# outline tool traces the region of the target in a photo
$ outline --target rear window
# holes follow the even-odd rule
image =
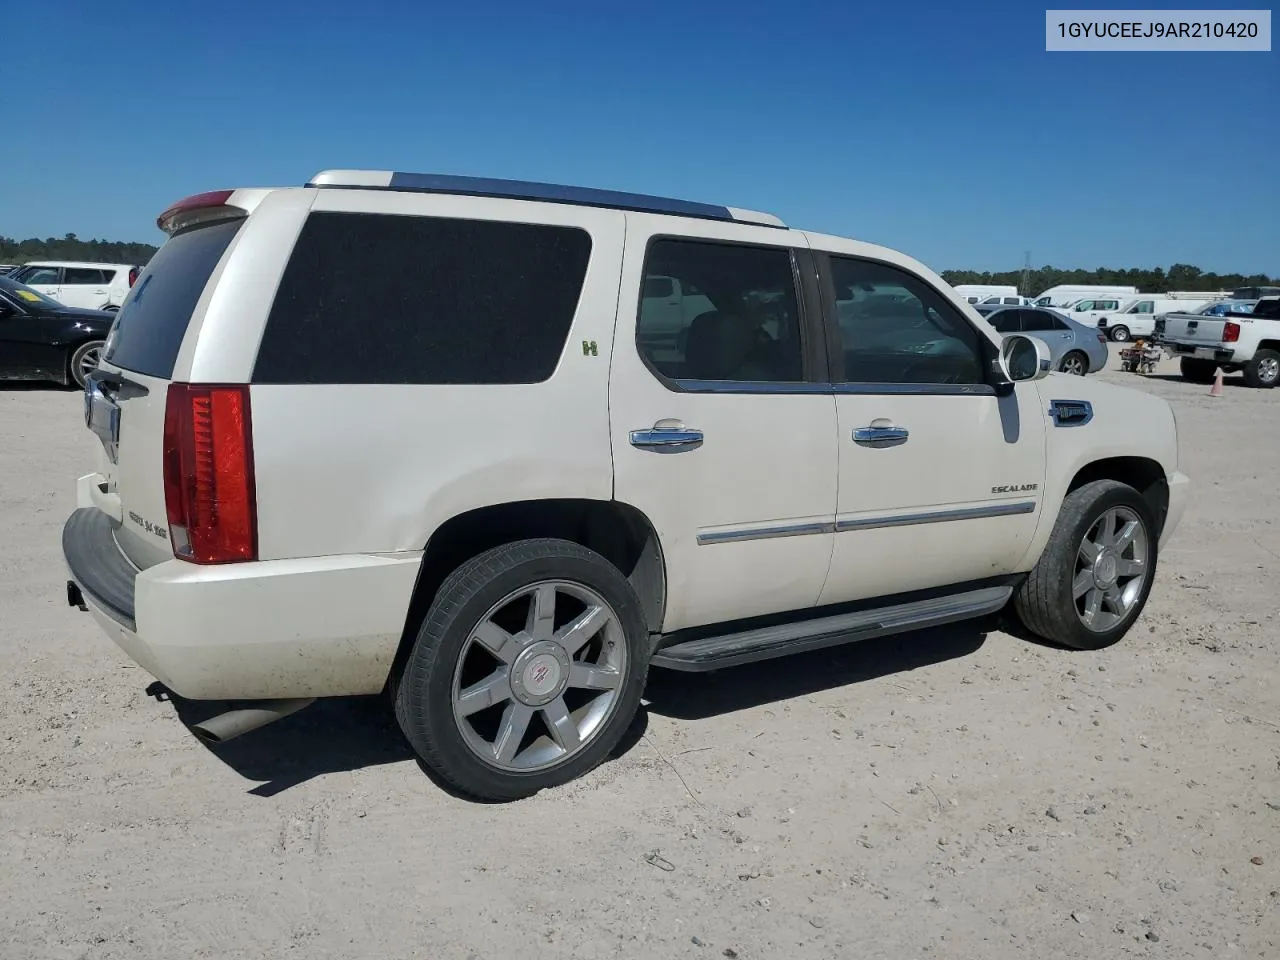
[[[198,227],[170,238],[151,259],[123,303],[115,320],[105,361],[135,372],[164,379],[171,379],[178,352],[196,305],[214,269],[244,221],[237,219]]]
[[[330,384],[371,383],[458,384],[537,383],[550,377],[562,353],[583,286],[592,241],[586,231],[571,227],[385,214],[320,212],[309,215],[283,276],[260,345],[253,376],[254,383]]]

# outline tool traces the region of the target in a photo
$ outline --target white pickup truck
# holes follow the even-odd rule
[[[1270,296],[1259,300],[1250,313],[1229,312],[1218,318],[1191,314],[1170,314],[1165,318],[1164,345],[1180,358],[1181,375],[1192,382],[1207,383],[1214,380],[1218,367],[1226,374],[1241,371],[1247,384],[1252,387],[1273,388],[1280,380],[1280,297]]]

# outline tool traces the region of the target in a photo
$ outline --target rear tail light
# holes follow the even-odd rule
[[[1099,330],[1096,335],[1099,342],[1105,345],[1108,341],[1106,335]]]
[[[1238,341],[1241,329],[1240,325],[1232,321],[1227,321],[1224,326],[1223,335],[1223,342],[1232,343]]]
[[[139,276],[140,271],[136,266],[129,269],[128,280],[128,284],[131,289],[134,286]]]
[[[163,439],[163,470],[167,518],[175,557],[195,563],[210,564],[256,560],[257,555],[256,504],[248,385],[217,386],[173,383],[168,386]]]

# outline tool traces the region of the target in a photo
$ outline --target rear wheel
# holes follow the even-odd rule
[[[1060,370],[1065,373],[1073,375],[1082,376],[1086,375],[1088,371],[1088,359],[1084,354],[1078,351],[1072,351],[1062,358],[1060,365]]]
[[[1096,650],[1110,645],[1122,638],[1140,614],[1149,596],[1157,560],[1157,535],[1149,505],[1133,487],[1111,480],[1099,480],[1081,486],[1067,496],[1042,556],[1015,595],[1015,609],[1022,623],[1036,635],[1075,649]]]
[[[602,556],[571,542],[547,539],[521,541],[491,549],[458,568],[441,586],[425,618],[399,682],[395,700],[396,715],[409,742],[435,773],[462,793],[487,801],[515,800],[580,777],[604,760],[617,746],[638,709],[649,661],[649,636],[638,598],[624,576]]]
[[[1182,357],[1180,361],[1180,372],[1183,379],[1199,384],[1208,384],[1213,382],[1216,377],[1217,366],[1213,361],[1186,357]]]
[[[1114,342],[1127,342],[1130,338],[1130,331],[1125,325],[1118,325],[1117,326],[1108,328],[1109,335]]]
[[[81,389],[85,387],[87,376],[96,369],[100,360],[104,341],[96,340],[81,344],[72,354],[69,360],[69,371],[72,379]]]
[[[1258,388],[1274,388],[1280,380],[1280,353],[1270,349],[1260,349],[1255,354],[1252,360],[1243,367],[1244,380],[1248,386]]]

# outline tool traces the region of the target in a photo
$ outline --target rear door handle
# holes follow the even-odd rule
[[[704,437],[702,430],[683,428],[666,428],[655,427],[647,429],[631,431],[629,437],[631,444],[637,448],[650,449],[666,452],[677,452],[696,448],[702,444]]]
[[[869,426],[855,429],[853,433],[853,441],[862,446],[875,448],[896,446],[906,442],[909,437],[909,432],[906,428],[894,426]]]

